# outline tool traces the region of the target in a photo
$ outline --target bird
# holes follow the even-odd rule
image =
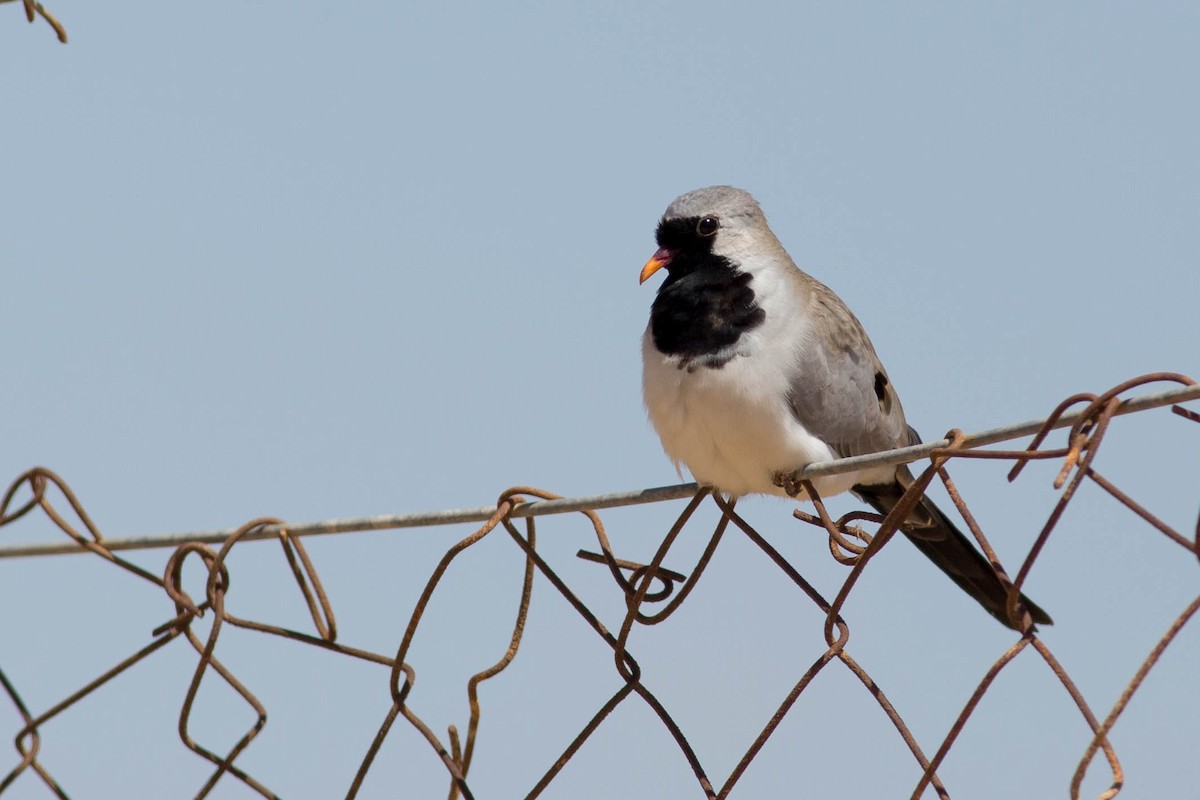
[[[644,399],[649,418],[676,470],[685,465],[698,483],[735,498],[753,493],[804,499],[806,492],[793,476],[809,464],[921,443],[918,433],[908,425],[898,395],[862,324],[833,290],[798,268],[769,226],[760,205],[749,192],[728,186],[713,186],[688,192],[670,202],[655,231],[658,248],[640,271],[640,284],[665,269],[666,277],[658,287],[642,341]],[[988,560],[933,501],[924,495],[899,529],[931,561],[1002,624],[1021,632],[1032,623],[1051,624],[1051,616],[1022,594],[1019,600],[1028,614],[1015,623],[1007,617],[1007,589]],[[870,467],[842,474],[815,477],[810,483],[821,498],[849,491],[886,517],[915,479],[907,465]]]

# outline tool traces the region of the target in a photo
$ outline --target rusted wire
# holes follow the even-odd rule
[[[1089,732],[1070,781],[1070,797],[1078,799],[1088,767],[1102,752],[1112,776],[1102,798],[1115,797],[1125,784],[1124,770],[1109,735],[1168,647],[1200,609],[1200,594],[1172,620],[1101,720],[1020,604],[1020,593],[1050,536],[1083,483],[1089,481],[1117,500],[1128,515],[1200,558],[1200,518],[1193,534],[1180,533],[1098,470],[1096,459],[1117,415],[1150,406],[1142,397],[1123,401],[1121,395],[1145,385],[1167,383],[1186,387],[1153,396],[1179,399],[1200,396],[1189,377],[1159,372],[1130,380],[1099,394],[1079,394],[1068,398],[1035,426],[1021,428],[1034,439],[1023,449],[971,450],[972,443],[1005,441],[992,432],[970,436],[954,430],[922,452],[931,460],[887,516],[856,511],[834,520],[809,481],[805,487],[817,514],[796,510],[796,518],[825,532],[833,558],[851,568],[832,601],[823,596],[781,552],[740,514],[733,499],[688,486],[594,498],[594,506],[530,487],[506,489],[492,507],[449,514],[473,517],[481,526],[448,549],[426,582],[393,653],[379,653],[339,642],[334,607],[300,533],[329,532],[272,518],[253,519],[216,541],[177,541],[161,578],[119,556],[66,482],[52,471],[38,467],[19,475],[0,499],[0,530],[39,512],[79,552],[86,552],[164,591],[171,610],[142,647],[39,714],[31,712],[11,678],[0,669],[0,685],[20,720],[14,739],[19,761],[0,780],[0,795],[27,771],[36,775],[54,797],[69,797],[47,764],[64,754],[46,754],[40,730],[130,668],[182,639],[195,651],[195,665],[178,716],[178,735],[185,748],[212,767],[194,796],[207,797],[222,781],[235,780],[262,798],[276,794],[239,762],[268,724],[268,708],[218,655],[228,649],[221,635],[227,625],[387,667],[385,715],[347,788],[347,798],[355,798],[397,721],[403,719],[421,736],[446,769],[449,800],[475,798],[469,770],[476,754],[489,744],[479,733],[485,705],[479,689],[518,659],[539,574],[610,650],[618,685],[528,791],[528,798],[540,796],[612,713],[627,702],[643,703],[670,735],[695,778],[699,797],[728,798],[771,738],[819,673],[838,663],[870,694],[912,755],[921,774],[910,796],[920,799],[930,788],[941,798],[951,797],[937,772],[1001,672],[1035,652],[1080,712]],[[841,611],[862,574],[935,479],[941,482],[966,526],[1008,590],[1007,617],[1024,633],[990,665],[930,758],[870,669],[850,654],[850,624]],[[648,685],[630,646],[634,629],[665,622],[691,594],[723,540],[741,536],[766,556],[763,568],[780,570],[823,616],[823,651],[809,665],[797,665],[795,678],[724,781],[716,785],[679,723]],[[522,570],[513,595],[515,614],[506,649],[468,678],[466,728],[448,725],[443,740],[410,702],[418,671],[410,659],[412,644],[426,623],[427,607],[459,557],[501,527],[521,553]],[[1001,459],[1013,462],[1010,480],[1018,479],[1029,460],[1057,459],[1062,463],[1052,483],[1060,495],[1011,581],[998,555],[950,474],[948,464],[961,459]],[[235,615],[227,603],[233,575],[244,576],[230,561],[240,544],[275,537],[312,625],[308,632]],[[611,631],[540,551],[535,516],[566,511],[582,514],[590,526],[597,550],[579,549],[578,557],[605,567],[625,608],[620,624]],[[646,563],[617,557],[596,508],[685,494],[691,497]],[[190,730],[202,683],[209,675],[221,680],[254,715],[250,725],[230,741],[199,743]],[[688,573],[666,568],[673,547],[707,500],[719,513],[699,557]],[[182,586],[185,564],[204,573],[203,596],[193,596]],[[1187,422],[1200,422],[1200,414],[1174,404],[1171,413]],[[1067,428],[1062,445],[1045,447],[1054,429]],[[826,732],[837,723],[825,719],[809,723]],[[207,635],[199,634],[196,622],[210,617]],[[425,515],[428,524],[439,524],[445,515]],[[374,521],[353,529],[387,527]]]
[[[54,31],[60,43],[67,44],[68,36],[64,27],[51,12],[46,9],[39,0],[21,0],[25,13],[28,22],[33,23],[37,17],[43,18]],[[13,1],[11,0],[0,0],[0,3]]]
[[[288,528],[292,536],[301,537],[479,522],[487,521],[497,509],[493,506],[424,513],[364,517],[307,523],[290,523]],[[511,511],[511,518],[574,513],[583,510],[599,510],[691,498],[698,488],[693,482],[677,485],[573,498],[523,503]],[[1050,430],[1071,427],[1085,415],[1082,410],[964,435],[957,457],[1022,460],[1058,458],[1069,450],[982,450],[978,448]],[[811,480],[816,477],[846,473],[872,467],[915,462],[951,445],[949,438],[937,441],[866,455],[813,464],[801,471],[797,480]],[[133,537],[105,538],[107,552],[176,547],[187,542],[222,544],[234,531],[230,529]],[[1193,413],[1175,404],[1200,398],[1200,385],[1192,384],[1122,400],[1112,414],[1117,416],[1170,406],[1175,413],[1186,416]],[[32,556],[81,554],[89,551],[74,542],[0,546],[0,559]],[[242,541],[255,541],[276,538],[278,527],[268,525],[243,535]]]

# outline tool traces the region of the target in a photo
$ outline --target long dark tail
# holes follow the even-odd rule
[[[900,529],[920,551],[995,618],[1008,627],[1021,630],[1009,622],[1006,615],[1007,592],[988,560],[928,497],[924,497]],[[896,480],[889,484],[857,485],[851,490],[881,514],[886,515],[899,501],[905,490],[900,481]],[[1052,618],[1022,593],[1020,600],[1036,624],[1052,624]],[[911,480],[911,474],[903,466],[900,472]]]

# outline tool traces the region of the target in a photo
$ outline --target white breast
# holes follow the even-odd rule
[[[793,471],[816,461],[832,460],[838,456],[821,440],[807,431],[793,415],[786,398],[798,353],[811,334],[809,322],[798,302],[779,308],[778,293],[760,285],[764,276],[755,276],[754,287],[767,317],[763,325],[741,336],[737,346],[738,355],[719,368],[681,366],[680,357],[663,355],[655,348],[649,326],[643,337],[643,392],[650,419],[676,469],[683,463],[697,481],[736,496],[752,493],[785,495],[772,481],[776,473]],[[819,478],[814,485],[823,497],[843,492],[858,482],[856,474]]]

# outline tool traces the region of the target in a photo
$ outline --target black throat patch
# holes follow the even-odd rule
[[[736,345],[743,334],[763,324],[766,316],[750,287],[751,275],[741,271],[729,260],[709,253],[699,254],[681,252],[671,262],[667,279],[659,289],[651,309],[651,333],[656,347],[662,354],[681,357],[680,367],[693,371],[698,367],[719,369],[738,355]]]

